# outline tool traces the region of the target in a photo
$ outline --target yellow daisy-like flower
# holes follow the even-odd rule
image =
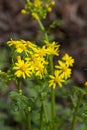
[[[60,65],[56,65],[55,68],[59,69],[61,73],[62,78],[66,79],[70,78],[71,74],[71,69],[69,68],[68,67],[65,63],[66,62],[63,62],[59,60],[58,62],[59,64]]]
[[[45,46],[44,46],[41,48],[37,47],[39,48],[33,48],[34,53],[35,51],[35,56],[39,57],[43,57],[46,56],[47,52],[47,50]]]
[[[21,53],[24,51],[28,51],[27,50],[26,44],[21,43],[17,45],[16,46],[16,52]]]
[[[11,37],[11,40],[7,42],[7,45],[10,46],[16,46],[17,43],[18,45],[20,41],[17,40],[13,40]]]
[[[51,47],[55,48],[59,48],[60,46],[57,42],[53,41],[54,42],[45,41],[47,47],[51,46]]]
[[[62,58],[63,62],[64,60],[67,66],[71,66],[72,68],[74,61],[74,59],[66,53]]]
[[[49,55],[57,55],[58,57],[59,53],[59,47],[60,45],[56,42],[55,41],[51,42],[45,41],[47,49],[48,56]]]
[[[19,57],[17,63],[16,61],[14,68],[13,66],[13,70],[17,71],[15,72],[15,76],[19,77],[17,78],[23,77],[25,80],[26,76],[29,77],[31,76],[32,72],[32,68],[29,62],[24,62],[24,60],[21,60]]]
[[[17,45],[16,46],[15,52],[16,51],[17,53],[21,53],[24,52],[27,56],[29,52],[27,45],[28,44],[24,44],[22,43]]]
[[[57,55],[58,57],[58,49],[56,49],[49,47],[47,51],[48,53],[48,55]]]
[[[49,87],[53,86],[54,90],[57,85],[59,85],[57,86],[62,87],[62,85],[64,82],[64,80],[60,74],[60,71],[56,70],[54,71],[54,75],[49,75],[50,78],[49,83]]]
[[[35,68],[36,72],[35,71],[35,76],[39,76],[40,78],[41,79],[42,79],[44,74],[47,74],[47,71],[45,67],[42,63],[38,63],[40,64],[37,64]]]
[[[6,43],[10,46],[13,46],[14,47],[16,52],[20,53],[25,52],[27,54],[29,51],[27,47],[26,41],[24,40],[12,40],[12,39]]]

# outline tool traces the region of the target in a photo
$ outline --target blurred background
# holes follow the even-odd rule
[[[55,0],[56,2],[56,4],[54,8],[53,7],[53,12],[49,14],[48,15],[47,19],[43,21],[45,27],[48,27],[49,24],[56,20],[63,20],[63,23],[55,28],[56,29],[52,29],[50,35],[52,39],[58,42],[61,46],[61,50],[60,54],[63,55],[64,53],[68,53],[74,57],[75,58],[75,62],[73,70],[72,78],[73,82],[72,84],[82,87],[85,81],[87,81],[87,0]],[[38,37],[40,34],[40,32],[36,30],[39,29],[38,25],[36,21],[32,20],[29,14],[25,15],[23,15],[20,13],[22,8],[24,7],[25,1],[26,0],[0,0],[0,69],[4,69],[5,70],[8,68],[9,64],[9,50],[7,46],[6,47],[6,42],[11,39],[9,38],[18,39],[23,39],[27,40],[38,41]],[[8,98],[8,102],[10,100],[7,95],[8,92],[4,90],[0,91],[0,100],[1,98],[0,105],[0,109],[7,112],[8,114],[1,113],[0,111],[1,119],[3,118],[7,119],[6,116],[8,116],[9,112],[7,111],[10,110],[5,108],[9,106],[7,106],[4,99]],[[0,126],[1,126],[0,130],[9,130],[9,128],[7,127],[3,127],[3,122],[0,122]],[[9,118],[10,121],[11,119],[11,117],[10,117],[12,113],[10,113]],[[11,121],[10,126],[13,125]],[[7,124],[9,124],[9,120],[8,122]],[[13,84],[12,84],[13,86],[15,85]],[[2,85],[1,83],[0,86]],[[3,102],[3,106],[2,104]]]

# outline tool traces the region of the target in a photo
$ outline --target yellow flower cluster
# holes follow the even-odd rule
[[[67,54],[65,54],[62,58],[62,60],[58,60],[58,65],[55,65],[55,68],[54,75],[50,75],[49,78],[50,76],[49,85],[49,86],[53,86],[54,89],[58,83],[59,88],[60,87],[62,87],[62,83],[66,81],[64,80],[68,80],[66,79],[70,78],[71,74],[71,67],[73,66],[74,60],[72,57]]]
[[[71,67],[73,66],[74,60],[72,57],[67,54],[64,55],[61,60],[58,60],[58,64],[56,66],[55,64],[54,74],[52,75],[47,74],[49,73],[47,69],[50,67],[49,60],[48,56],[49,58],[52,54],[54,57],[54,55],[58,56],[59,54],[59,49],[60,45],[56,42],[55,41],[51,42],[47,41],[43,42],[45,43],[44,46],[40,47],[37,45],[29,41],[21,40],[12,40],[11,38],[11,40],[7,42],[8,46],[13,47],[14,53],[16,52],[16,60],[14,57],[13,67],[13,71],[15,76],[19,78],[23,78],[25,79],[29,77],[35,76],[40,78],[41,79],[45,76],[49,76],[49,86],[53,86],[54,89],[57,85],[60,87],[62,87],[62,85],[69,77],[70,79],[71,73]]]
[[[28,1],[25,6],[25,9],[22,9],[21,13],[24,14],[27,12],[29,12],[32,16],[34,19],[38,20],[40,18],[46,18],[47,12],[51,12],[52,10],[52,6],[55,5],[55,1],[49,1],[51,0],[47,1],[37,0],[33,0],[33,3],[32,1]]]
[[[38,76],[41,80],[46,73],[47,75],[47,65],[49,64],[47,60],[46,61],[47,54],[48,56],[51,55],[58,55],[59,49],[59,45],[55,42],[51,42],[51,45],[49,42],[45,41],[46,44],[44,46],[40,47],[29,41],[21,40],[12,40],[11,38],[11,40],[7,42],[8,46],[14,47],[13,48],[15,53],[16,51],[17,55],[16,53],[17,57],[16,55],[16,61],[13,62],[15,62],[13,68],[15,76],[19,78],[22,77],[25,79],[25,78],[30,77],[33,75],[34,76]]]

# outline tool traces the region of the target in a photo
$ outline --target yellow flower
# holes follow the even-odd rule
[[[49,75],[50,78],[49,83],[49,87],[53,86],[54,89],[57,85],[60,87],[62,87],[62,82],[63,84],[64,80],[60,74],[60,71],[56,70],[54,71],[54,75]]]
[[[48,55],[57,55],[58,57],[58,49],[53,48],[49,47],[47,53],[48,51]]]
[[[67,67],[68,66],[64,63],[66,62],[63,62],[59,60],[58,63],[60,64],[55,66],[55,67],[60,70],[62,78],[66,78],[64,79],[70,78],[71,74],[71,69]]]
[[[35,68],[36,72],[35,71],[35,76],[39,76],[40,78],[41,80],[43,76],[43,75],[48,73],[47,72],[47,71],[45,67],[42,63],[38,63]]]
[[[59,48],[60,45],[56,42],[54,40],[53,42],[45,41],[47,47],[48,46],[49,47],[50,46],[54,48]]]
[[[30,51],[28,49],[27,44],[19,43],[21,44],[16,45],[15,49],[16,47],[15,51],[19,53],[20,53],[24,52],[27,56]]]
[[[16,45],[16,52],[21,53],[24,51],[28,51],[27,50],[26,44],[21,44],[23,43]]]
[[[11,40],[7,42],[7,45],[10,46],[15,46],[17,43],[18,45],[20,41],[16,41],[11,38]]]
[[[20,40],[12,40],[12,39],[6,43],[10,46],[13,46],[14,47],[16,52],[20,53],[25,52],[25,54],[29,53],[28,46],[28,42],[30,41]]]
[[[35,54],[31,56],[31,64],[34,69],[35,76],[39,76],[40,78],[41,80],[43,76],[43,75],[47,74],[46,65],[47,67],[48,63],[45,59],[45,58],[37,56],[36,54]]]
[[[66,53],[62,58],[63,62],[64,60],[66,64],[68,66],[73,66],[74,60],[73,58]]]
[[[47,52],[47,49],[45,47],[44,45],[42,48],[37,47],[39,48],[33,48],[34,53],[35,51],[35,56],[42,57],[46,56]]]
[[[60,45],[56,42],[55,41],[51,42],[45,41],[47,49],[47,54],[50,55],[57,55],[58,57],[59,53],[59,47]]]
[[[23,77],[25,80],[26,76],[29,77],[31,76],[32,72],[32,68],[29,62],[24,62],[24,60],[21,60],[19,57],[17,61],[17,63],[16,61],[14,68],[13,66],[13,70],[17,71],[15,72],[15,76],[19,77],[17,78]]]
[[[30,57],[26,57],[25,60],[31,63],[32,68],[32,72],[36,75],[35,76],[41,77],[39,78],[42,79],[43,75],[47,74],[46,65],[47,67],[48,63],[45,59],[44,57],[40,57],[37,53],[33,52],[35,53],[31,52],[30,55]],[[36,49],[35,51],[37,52]],[[37,47],[37,49],[38,49],[38,48]],[[41,54],[41,56],[42,56],[42,55]]]

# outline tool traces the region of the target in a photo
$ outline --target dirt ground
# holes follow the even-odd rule
[[[50,23],[55,20],[61,19],[63,20],[63,24],[60,26],[59,26],[52,30],[52,34],[55,36],[55,40],[60,42],[61,48],[61,55],[67,52],[75,58],[75,63],[73,71],[73,76],[72,74],[73,80],[76,84],[81,85],[87,80],[87,37],[87,0],[56,0],[56,4],[54,8],[52,13],[49,14],[47,19],[48,20],[44,21],[44,25],[46,26]],[[37,23],[31,19],[30,15],[22,15],[20,12],[20,11],[24,6],[25,0],[0,0],[0,47],[5,46],[5,44],[4,43],[11,38],[16,39],[23,38],[21,39],[30,40],[36,40],[37,38],[38,33],[37,30]]]

